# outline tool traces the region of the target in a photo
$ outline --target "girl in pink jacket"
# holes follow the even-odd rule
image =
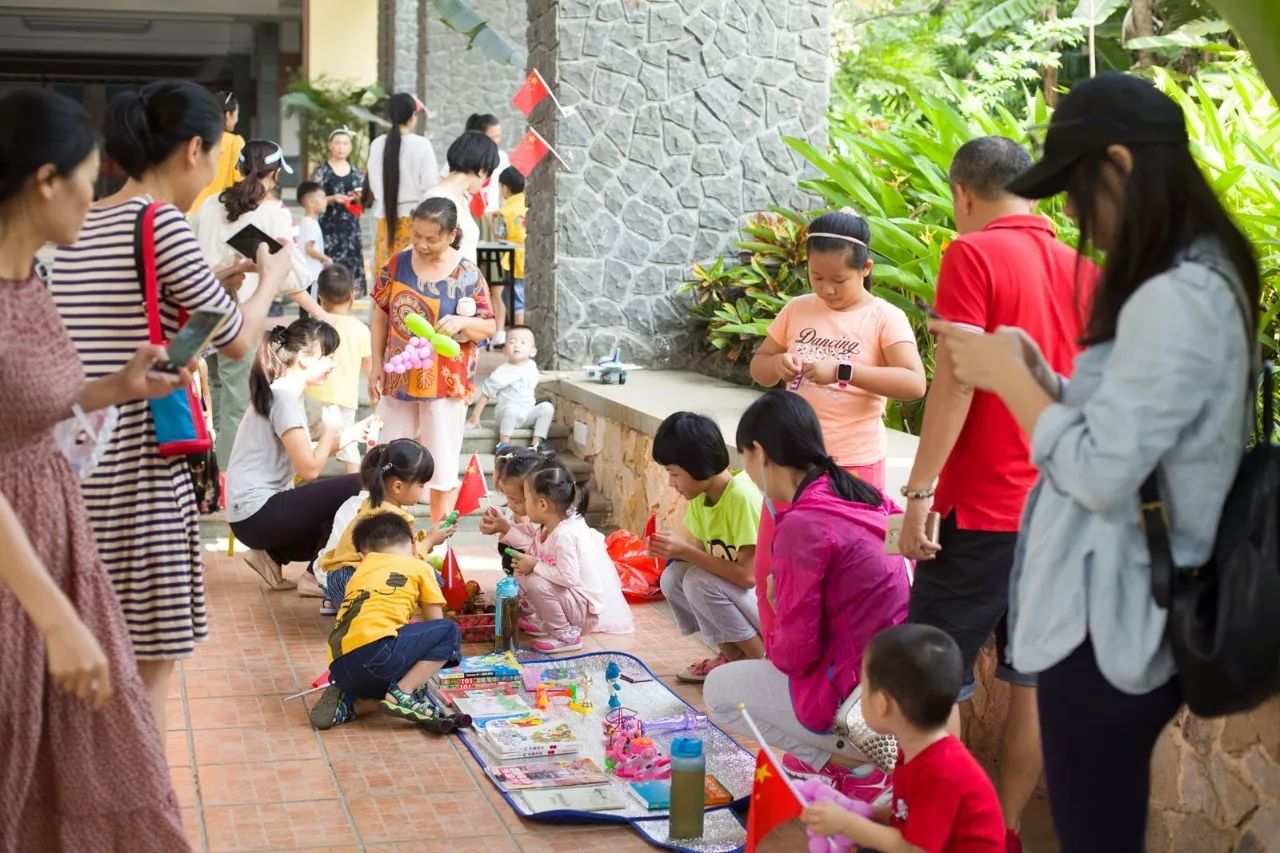
[[[552,653],[576,651],[582,648],[581,635],[594,632],[627,633],[633,630],[632,616],[622,593],[620,581],[602,535],[589,527],[583,517],[590,494],[575,484],[571,473],[554,458],[525,477],[525,511],[530,521],[542,527],[525,555],[514,560],[515,577],[535,617],[522,623],[528,633],[539,638],[530,645],[539,652]]]
[[[718,722],[732,726],[740,719],[739,704],[744,704],[768,741],[787,752],[782,765],[794,776],[822,776],[849,797],[873,802],[887,787],[888,779],[846,736],[836,731],[838,711],[858,693],[863,653],[872,635],[907,619],[909,580],[903,558],[884,554],[886,521],[898,508],[876,488],[841,469],[826,452],[817,416],[803,397],[776,389],[759,398],[738,421],[737,444],[746,470],[765,495],[766,504],[789,502],[788,508],[776,511],[768,592],[776,610],[775,628],[766,641],[766,660],[733,662],[714,669],[703,685],[708,713]]]

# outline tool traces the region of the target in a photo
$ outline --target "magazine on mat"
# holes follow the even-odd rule
[[[604,784],[609,782],[611,777],[601,771],[591,758],[491,767],[490,771],[505,791],[512,791],[530,789]]]
[[[433,699],[442,706],[456,709],[455,701],[460,698],[465,698],[500,695],[511,696],[517,695],[510,683],[503,682],[492,684],[467,687],[441,687],[435,684],[431,684],[429,689]]]
[[[529,758],[576,753],[580,751],[580,743],[567,723],[552,721],[536,714],[522,718],[493,720],[475,729],[479,741],[492,753],[500,759]]]
[[[623,808],[624,804],[610,786],[558,788],[522,791],[520,794],[530,812],[539,812],[565,810],[580,811],[594,811],[611,810]]]
[[[496,719],[509,718],[524,718],[534,713],[534,709],[520,695],[506,695],[499,693],[493,693],[488,695],[459,697],[453,702],[457,711],[471,716],[475,722],[483,724]]]

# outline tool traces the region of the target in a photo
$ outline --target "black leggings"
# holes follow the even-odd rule
[[[1098,669],[1091,641],[1087,639],[1065,659],[1040,674],[1037,694],[1045,772],[1054,827],[1064,853],[1131,853],[1144,850],[1149,797],[1151,756],[1158,736],[1180,707],[1182,699],[1176,677],[1145,695],[1124,694],[1107,681]]]
[[[251,548],[265,551],[277,562],[282,564],[301,561],[311,563],[326,545],[331,533],[335,514],[344,502],[359,493],[361,486],[359,475],[354,474],[317,481],[276,493],[254,515],[242,521],[230,523],[237,539]]]

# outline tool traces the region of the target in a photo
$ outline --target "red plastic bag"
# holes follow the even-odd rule
[[[619,575],[624,596],[629,601],[640,603],[659,600],[662,596],[658,580],[666,564],[663,560],[649,556],[644,540],[628,530],[616,530],[606,538],[607,549]]]

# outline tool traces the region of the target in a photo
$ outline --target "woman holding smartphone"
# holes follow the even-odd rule
[[[324,187],[327,206],[319,221],[324,240],[325,251],[334,262],[341,264],[351,271],[358,293],[363,294],[367,291],[359,208],[352,209],[361,199],[364,177],[362,170],[350,162],[353,145],[353,132],[345,126],[331,131],[328,142],[329,158],[312,173],[311,179]]]
[[[158,204],[154,229],[161,323],[166,340],[177,334],[179,313],[208,308],[230,315],[211,341],[220,354],[236,360],[252,352],[262,334],[268,309],[290,269],[289,252],[257,254],[257,289],[239,306],[219,279],[243,272],[245,265],[223,267],[217,273],[205,260],[183,212],[213,176],[223,132],[222,111],[212,95],[193,82],[163,81],[118,96],[109,103],[104,126],[105,152],[131,176],[119,192],[92,205],[76,240],[56,250],[50,289],[91,381],[119,371],[148,340],[148,323],[134,247],[135,226],[149,204]],[[101,556],[123,607],[137,661],[161,732],[165,730],[165,703],[174,662],[192,656],[195,643],[208,635],[196,499],[185,458],[160,458],[148,403],[141,401],[121,405],[117,427],[96,471],[81,484]]]

